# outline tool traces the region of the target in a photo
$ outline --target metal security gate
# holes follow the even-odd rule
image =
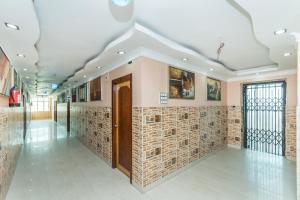
[[[278,155],[284,156],[285,152],[285,121],[286,89],[286,83],[283,81],[276,81],[276,82],[245,84],[243,87],[243,105],[244,127],[244,144],[245,148],[248,148],[253,150],[265,152]]]

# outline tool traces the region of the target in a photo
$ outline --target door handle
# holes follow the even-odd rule
[[[114,128],[118,128],[120,126],[118,124],[114,124]]]

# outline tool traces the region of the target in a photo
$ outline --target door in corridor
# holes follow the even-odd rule
[[[112,105],[113,105],[112,109],[113,117],[112,115],[113,135],[113,164],[112,168],[117,168],[125,174],[131,179],[132,163],[132,79],[131,74],[126,76],[113,80],[112,85]]]
[[[286,94],[286,83],[283,81],[275,81],[275,82],[248,84],[243,85],[243,97],[244,135],[244,144],[245,148],[247,148],[258,151],[284,156],[285,152],[285,116]]]

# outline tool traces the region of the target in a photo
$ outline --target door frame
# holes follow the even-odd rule
[[[132,107],[132,74],[129,74],[113,80],[112,81],[112,125],[111,123],[112,129],[112,168],[117,168],[117,143],[118,145],[117,138],[117,132],[115,126],[114,128],[114,123],[116,119],[115,112],[115,100],[114,89],[114,85],[127,81],[130,81],[131,97],[131,102],[130,100],[131,105],[131,109]],[[132,109],[130,111],[131,118],[130,128],[131,132],[130,149],[129,147],[130,155],[131,155],[130,158],[130,183],[132,183]]]
[[[70,132],[70,99],[68,99],[67,102],[67,132]]]
[[[57,101],[55,100],[53,104],[53,109],[54,117],[54,121],[57,122]]]
[[[285,157],[286,145],[286,96],[287,98],[286,94],[287,90],[286,91],[287,84],[286,80],[271,80],[269,81],[265,81],[249,83],[246,83],[242,85],[242,95],[243,103],[242,101],[243,107],[242,111],[243,127],[243,147],[247,149],[247,125],[246,106],[247,105],[246,103],[247,99],[246,94],[246,87],[250,85],[268,84],[277,83],[283,83],[282,89],[283,87],[283,103],[284,107],[282,117],[283,120],[282,125],[283,132],[282,133],[282,154],[281,156]]]

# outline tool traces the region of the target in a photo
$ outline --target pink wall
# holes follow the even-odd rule
[[[287,85],[286,92],[286,96],[287,106],[296,106],[297,100],[297,85],[296,74],[293,75],[280,76],[276,76],[262,77],[256,79],[252,79],[241,81],[228,82],[227,85],[227,94],[228,94],[227,98],[227,102],[228,106],[240,106],[242,101],[242,84],[246,83],[255,82],[265,81],[278,80],[285,80]]]
[[[91,104],[96,104],[105,107],[111,107],[112,102],[112,80],[116,79],[129,74],[132,74],[132,87],[133,97],[132,102],[133,106],[137,106],[141,105],[141,93],[140,95],[141,87],[141,78],[140,74],[141,68],[140,69],[142,59],[138,58],[133,61],[132,64],[126,64],[121,66],[116,69],[109,72],[101,76],[101,88],[102,86],[101,93],[102,99],[101,101],[97,101],[89,102]]]
[[[194,100],[168,99],[168,104],[161,105],[159,100],[160,92],[168,92],[168,83],[169,74],[168,72],[169,64],[164,63],[149,58],[141,57],[134,60],[132,64],[126,64],[102,76],[101,80],[102,86],[102,101],[90,102],[103,106],[111,106],[111,98],[112,80],[130,74],[133,76],[132,84],[133,88],[133,106],[153,107],[162,106],[237,106],[241,106],[241,87],[243,83],[255,82],[271,80],[285,80],[287,84],[287,106],[296,106],[296,86],[297,88],[296,79],[296,75],[261,77],[256,79],[252,79],[240,81],[226,82],[222,82],[222,92],[221,101],[207,101],[206,88],[206,76],[199,73],[195,73],[195,81],[196,95]],[[173,66],[177,68],[181,66]]]
[[[169,74],[168,70],[170,65],[152,59],[146,58],[142,58],[141,63],[141,89],[142,87],[141,94],[141,106],[147,107],[156,106],[199,106],[226,105],[226,92],[227,88],[225,82],[222,82],[222,92],[221,101],[207,101],[206,90],[206,76],[202,75],[198,73],[195,73],[195,87],[196,91],[194,100],[168,99],[168,104],[161,105],[159,101],[160,92],[169,92],[168,86],[169,82]],[[176,67],[181,67],[179,66],[173,66]]]

